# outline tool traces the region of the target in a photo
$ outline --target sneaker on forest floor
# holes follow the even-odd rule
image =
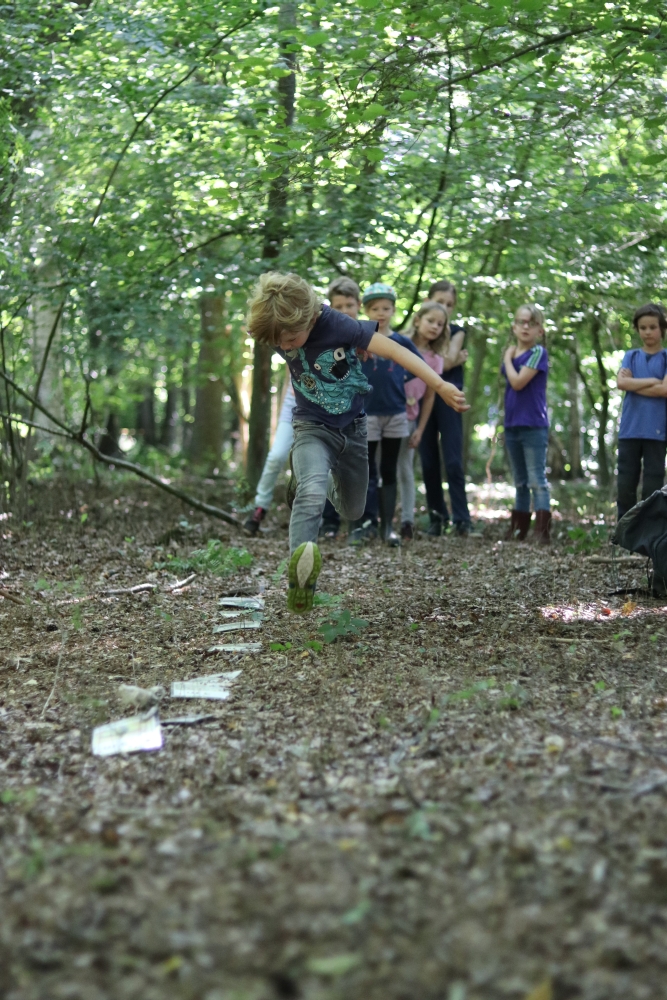
[[[332,539],[337,537],[339,529],[339,526],[336,522],[323,520],[320,525],[318,533],[318,537]]]
[[[349,532],[347,542],[348,546],[356,547],[360,546],[373,539],[376,539],[378,535],[378,527],[373,521],[369,519]]]
[[[243,525],[244,531],[249,535],[254,536],[259,532],[260,524],[267,514],[266,509],[258,506],[246,520]]]
[[[296,613],[302,614],[312,609],[317,579],[321,570],[322,560],[317,543],[310,541],[301,544],[293,553],[290,559],[288,574],[289,587],[287,601],[288,609]]]

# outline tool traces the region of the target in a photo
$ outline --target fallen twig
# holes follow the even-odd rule
[[[176,590],[184,587],[193,581],[196,577],[196,573],[192,573],[190,576],[183,580],[176,582],[167,587],[168,592],[172,592]]]
[[[51,701],[53,695],[56,689],[59,675],[60,666],[67,638],[67,634],[63,632],[61,650],[58,658],[54,680],[52,688],[48,696],[41,713],[40,718],[43,718],[46,711]]]
[[[157,588],[157,584],[149,583],[142,583],[129,588],[123,588],[109,589],[101,593],[104,595],[110,595],[133,594],[152,590]]]
[[[643,567],[646,561],[644,557],[635,557],[631,556],[625,557],[607,557],[589,556],[584,561],[589,564],[620,565],[635,565],[639,567]]]
[[[612,641],[611,638],[598,638],[575,636],[563,638],[564,637],[546,636],[542,635],[537,638],[546,641],[571,644],[574,643],[584,641],[588,642],[601,643]]]
[[[602,738],[580,733],[560,723],[550,722],[551,730],[560,731],[582,742],[591,742],[605,747],[609,749],[618,750],[623,752],[654,757],[664,763],[667,758],[667,751],[656,750],[642,745],[636,746],[618,743]]]
[[[25,602],[20,599],[16,597],[4,588],[0,587],[0,596],[19,606],[25,606]]]
[[[222,715],[211,714],[187,717],[175,717],[168,719],[161,720],[161,726],[190,726],[198,724],[223,719]]]

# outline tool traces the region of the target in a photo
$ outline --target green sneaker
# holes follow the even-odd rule
[[[316,583],[321,569],[322,561],[317,544],[309,541],[301,544],[291,556],[288,573],[289,587],[287,601],[288,609],[296,613],[302,614],[312,609]]]

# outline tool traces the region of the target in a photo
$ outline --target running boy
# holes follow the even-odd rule
[[[667,326],[667,318],[661,306],[650,302],[636,310],[632,321],[644,348],[635,348],[625,354],[617,379],[618,388],[625,391],[619,432],[618,453],[618,493],[617,506],[619,519],[637,503],[637,488],[642,474],[642,499],[646,499],[663,486],[666,448],[667,398],[667,353],[662,346]]]
[[[287,460],[293,443],[293,434],[292,421],[296,400],[291,380],[287,387],[281,408],[273,444],[266,459],[256,492],[254,509],[243,525],[245,531],[252,536],[256,535],[270,505],[277,479]],[[356,320],[361,305],[360,288],[351,278],[340,277],[333,280],[329,286],[327,295],[332,309],[346,314]],[[320,533],[335,536],[339,529],[340,517],[328,500],[324,512]]]
[[[263,273],[253,291],[248,308],[248,329],[253,339],[273,346],[289,366],[297,401],[293,422],[294,438],[290,492],[293,496],[290,526],[290,550],[288,608],[300,613],[310,610],[322,560],[316,542],[322,512],[328,495],[342,516],[355,521],[364,511],[368,481],[368,454],[364,400],[370,388],[356,350],[375,352],[380,357],[389,358],[421,378],[455,409],[467,409],[464,394],[442,379],[421,359],[390,338],[376,334],[377,322],[355,320],[324,305],[309,284],[295,274]]]

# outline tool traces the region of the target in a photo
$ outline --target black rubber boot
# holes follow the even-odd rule
[[[383,541],[391,547],[396,547],[401,545],[399,536],[393,530],[392,524],[395,512],[397,496],[397,484],[383,485],[379,491],[380,511],[381,518],[380,523],[380,535]]]
[[[430,525],[426,532],[427,536],[439,537],[441,536],[447,524],[447,522],[443,516],[437,511],[433,510],[429,511]]]

